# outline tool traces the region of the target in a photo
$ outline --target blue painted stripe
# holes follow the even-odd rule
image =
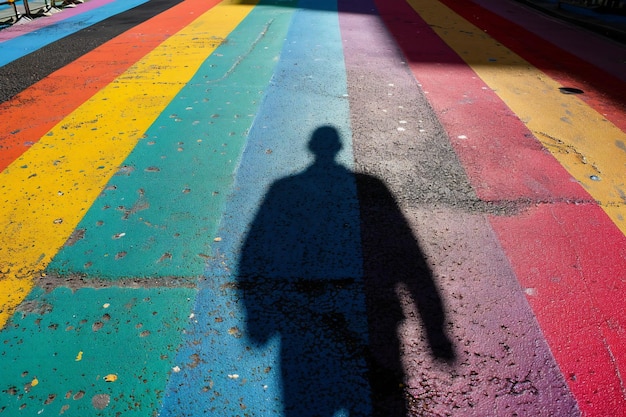
[[[220,242],[216,244],[196,301],[193,324],[176,360],[182,370],[171,375],[161,416],[234,415],[293,416],[333,415],[371,416],[370,393],[366,375],[367,321],[363,291],[358,202],[352,169],[351,133],[344,60],[335,1],[301,1],[295,14],[271,83],[248,137],[248,141],[219,229]]]
[[[118,0],[95,9],[90,10],[57,23],[23,35],[13,39],[0,43],[0,67],[5,65],[45,46],[115,15],[121,13],[148,1],[149,0]]]

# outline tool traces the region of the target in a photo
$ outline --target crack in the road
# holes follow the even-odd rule
[[[217,79],[209,80],[205,83],[213,83],[222,81],[226,79],[231,75],[244,59],[245,59],[253,52],[256,47],[266,35],[275,19],[270,19],[268,23],[263,27],[263,29],[257,37],[252,43],[249,48],[244,54],[240,55],[230,68],[225,72],[223,76]]]
[[[573,198],[532,199],[528,198],[493,200],[486,200],[478,199],[448,200],[434,200],[431,202],[426,202],[425,205],[455,207],[468,213],[475,214],[483,214],[499,216],[513,216],[517,215],[533,206],[536,207],[544,205],[564,204],[573,205],[600,204],[599,202],[589,199],[589,200]]]
[[[596,173],[601,174],[600,170],[594,162],[590,164],[585,155],[581,152],[574,146],[570,144],[565,143],[564,141],[545,132],[537,131],[532,131],[536,135],[540,135],[554,142],[554,145],[543,141],[541,142],[546,146],[550,146],[555,148],[568,154],[572,153],[578,157],[581,163],[586,165],[590,165]]]
[[[65,275],[57,273],[50,273],[46,274],[42,274],[38,279],[36,284],[46,292],[50,292],[59,287],[63,287],[68,288],[74,291],[84,288],[93,288],[97,289],[118,287],[121,288],[160,288],[164,287],[177,288],[197,288],[197,284],[200,278],[178,277],[142,277],[118,279],[109,279],[88,277],[82,274],[73,273]]]

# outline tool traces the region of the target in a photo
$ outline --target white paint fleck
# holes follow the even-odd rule
[[[398,127],[397,130],[401,132],[406,130],[406,129],[402,127]]]
[[[467,139],[469,138],[465,135],[460,135],[456,138],[463,140]]]
[[[528,287],[530,288],[525,288],[525,293],[530,296],[534,296],[537,295],[537,290],[536,288],[532,288]]]

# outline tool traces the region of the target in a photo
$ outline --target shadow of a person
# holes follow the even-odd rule
[[[440,299],[418,245],[390,193],[380,180],[364,174],[356,175],[335,160],[342,147],[338,133],[332,126],[317,128],[309,142],[309,148],[316,160],[303,172],[280,179],[271,185],[250,227],[241,251],[238,272],[238,282],[245,313],[245,333],[252,345],[263,346],[273,337],[279,337],[283,412],[286,417],[338,416],[407,415],[402,390],[403,376],[397,328],[404,318],[396,290],[399,283],[404,283],[419,306],[428,339],[436,356],[450,359],[453,355],[451,345],[443,331],[443,310]]]
[[[368,371],[372,394],[373,416],[403,417],[407,415],[404,387],[406,383],[399,328],[405,320],[405,311],[416,307],[422,322],[423,334],[430,348],[431,354],[436,360],[451,364],[455,361],[454,347],[445,330],[446,319],[442,300],[426,261],[417,241],[391,193],[382,181],[370,175],[356,174],[361,220],[363,265],[369,334]]]

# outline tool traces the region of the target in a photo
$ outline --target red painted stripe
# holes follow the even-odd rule
[[[4,169],[44,135],[61,120],[173,34],[196,19],[200,14],[218,4],[221,0],[187,0],[111,40],[38,82],[6,102],[0,105],[0,170]]]
[[[626,238],[588,194],[540,144],[517,117],[431,29],[403,0],[376,0],[377,6],[383,19],[408,59],[411,70],[426,92],[453,144],[479,197],[489,201],[511,200],[519,202],[520,212],[512,216],[490,217],[491,224],[509,258],[522,286],[529,289],[528,299],[555,357],[584,415],[613,416],[625,415],[626,403],[623,384],[618,374],[626,375],[626,303],[623,296],[626,292]],[[545,56],[553,48],[540,43],[528,42]],[[477,20],[483,21],[482,10],[472,10]],[[499,39],[500,33],[492,28],[489,34]],[[504,24],[500,30],[510,30]]]
[[[528,298],[556,359],[585,416],[626,416],[626,401],[622,377],[626,371],[626,306],[624,302],[626,291],[626,239],[616,227],[610,227],[609,221],[600,207],[594,204],[583,207],[565,204],[550,204],[533,207],[515,218],[497,217],[490,219],[494,228],[522,286],[532,289]]]

